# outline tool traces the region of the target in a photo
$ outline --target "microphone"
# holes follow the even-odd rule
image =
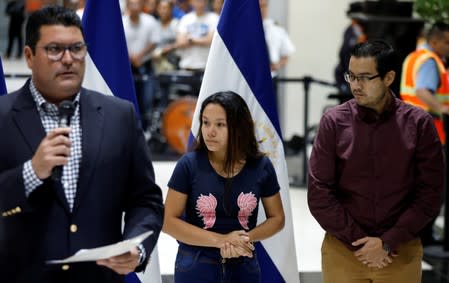
[[[71,119],[73,115],[75,110],[75,106],[73,102],[68,100],[65,100],[60,103],[58,108],[59,114],[59,123],[58,127],[69,127],[70,125]],[[55,166],[52,171],[51,178],[53,181],[60,182],[62,178],[62,165],[58,166]]]

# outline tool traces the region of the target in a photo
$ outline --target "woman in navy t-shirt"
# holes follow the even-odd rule
[[[165,213],[163,231],[180,241],[175,267],[175,282],[260,282],[260,270],[253,243],[270,237],[283,228],[285,219],[276,174],[271,161],[259,151],[255,133],[253,120],[245,101],[238,95],[232,92],[219,92],[205,99],[201,106],[200,117],[200,126],[195,150],[184,155],[178,162],[168,184],[169,188],[165,204]],[[258,206],[261,199],[267,220],[257,225]]]

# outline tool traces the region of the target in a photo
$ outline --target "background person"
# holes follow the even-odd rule
[[[76,11],[77,15],[82,19],[84,11],[85,5],[85,1],[87,0],[78,0],[77,2],[77,6]]]
[[[5,58],[10,58],[12,54],[14,42],[17,41],[17,49],[16,58],[20,59],[22,55],[23,45],[22,27],[25,20],[25,5],[24,0],[10,0],[7,4],[5,13],[9,16],[8,37],[7,52],[6,50]]]
[[[351,4],[349,9],[346,13],[347,16],[351,18],[351,24],[344,30],[343,37],[343,41],[338,53],[339,60],[337,65],[334,70],[334,78],[340,95],[347,95],[348,97],[352,97],[350,89],[348,84],[344,79],[344,74],[347,70],[350,58],[350,54],[353,49],[355,45],[366,41],[367,37],[360,22],[352,16],[355,13],[362,12],[361,2],[356,2]],[[343,100],[346,101],[347,99]]]
[[[25,58],[32,75],[22,88],[0,98],[0,130],[3,134],[0,144],[0,228],[0,277],[4,282],[39,283],[82,282],[86,283],[123,282],[123,275],[133,271],[143,270],[156,243],[162,224],[163,211],[161,191],[154,181],[154,172],[142,131],[132,104],[117,98],[81,88],[85,67],[85,58],[87,51],[80,20],[74,11],[59,6],[48,6],[30,15],[26,28]],[[80,249],[96,247],[115,243],[138,235],[151,229],[155,233],[137,247],[122,255],[100,261],[69,264],[46,264],[47,260],[62,259],[72,255]],[[59,127],[58,106],[64,100],[72,101],[75,107],[70,127]],[[60,182],[50,177],[56,166],[63,166]],[[124,212],[124,227],[122,233],[122,218]]]
[[[179,21],[179,20],[173,17],[172,12],[173,8],[173,4],[172,0],[161,0],[158,5],[157,10],[159,18],[160,30],[160,40],[156,48],[152,53],[152,57],[157,73],[169,71],[172,71],[178,68],[179,57],[176,53],[176,39]]]
[[[270,59],[270,66],[273,76],[276,76],[281,69],[285,67],[288,61],[289,57],[295,52],[295,48],[287,33],[284,28],[276,24],[273,20],[268,17],[268,0],[259,0],[259,3],[261,11],[266,42]]]
[[[160,0],[157,9],[159,17],[160,31],[160,40],[157,46],[152,53],[152,59],[155,68],[155,72],[158,74],[166,72],[170,72],[178,69],[179,57],[176,53],[176,39],[179,21],[179,20],[173,17],[173,0]],[[164,109],[168,106],[169,98],[169,89],[166,87],[159,87],[159,101],[158,105],[159,109]]]
[[[160,27],[156,19],[151,15],[143,12],[143,0],[127,0],[127,9],[128,13],[123,16],[123,21],[125,37],[134,80],[139,109],[142,116],[143,130],[147,130],[151,121],[151,117],[153,110],[155,96],[157,92],[158,87],[154,72],[154,67],[151,58],[151,54],[156,47],[160,40]]]
[[[445,138],[441,115],[444,114],[449,114],[449,78],[447,70],[445,66],[445,58],[449,56],[449,25],[442,23],[435,23],[428,32],[426,39],[426,43],[420,46],[421,47],[408,55],[404,61],[403,66],[401,82],[401,98],[406,102],[419,107],[430,113],[434,118],[434,122],[439,134],[441,143],[445,144]]]
[[[218,17],[215,13],[207,11],[207,0],[192,0],[191,3],[193,10],[181,18],[178,28],[178,32],[176,45],[177,45],[181,59],[179,63],[180,68],[194,71],[203,72],[206,65],[208,55],[214,32],[218,22]]]
[[[442,114],[449,115],[449,77],[448,72],[445,66],[445,61],[449,54],[449,25],[442,23],[435,23],[428,32],[424,43],[421,42],[416,50],[407,56],[403,63],[400,93],[402,99],[407,103],[414,105],[423,109],[431,114],[442,144],[445,144],[446,140],[443,124]],[[429,245],[437,243],[438,239],[432,229],[436,218],[434,218],[421,233],[421,238],[424,245]]]
[[[213,12],[217,14],[218,16],[220,15],[224,4],[224,0],[212,0],[211,3],[211,7]]]

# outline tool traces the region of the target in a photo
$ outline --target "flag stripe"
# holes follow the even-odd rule
[[[133,103],[137,114],[140,115],[133,82],[121,14],[118,0],[88,0],[86,4],[83,16],[83,26],[85,38],[88,48],[88,54],[86,57],[86,70],[83,85],[85,87],[105,94],[112,95],[129,101]],[[156,246],[150,256],[151,259],[145,273],[129,273],[125,278],[125,283],[154,283],[161,282],[158,254]]]
[[[3,69],[1,57],[0,58],[0,95],[6,94],[7,92],[6,83],[5,81]]]
[[[85,62],[85,73],[83,83],[83,87],[97,91],[103,94],[114,96],[113,92],[112,91],[109,86],[104,79],[101,73],[97,68],[89,54],[86,55]]]
[[[197,104],[192,123],[192,135],[196,136],[199,128],[199,114],[200,106],[206,97],[216,92],[229,90],[240,94],[247,103],[255,122],[257,138],[260,142],[260,150],[268,154],[276,171],[280,187],[285,216],[285,226],[283,230],[270,238],[257,245],[258,260],[261,266],[262,282],[299,282],[296,257],[296,250],[294,242],[287,170],[282,141],[270,71],[268,56],[263,30],[262,20],[258,0],[227,0],[224,4],[223,10],[213,39]],[[259,206],[258,223],[264,222],[265,218],[263,206]]]
[[[120,8],[117,1],[116,5],[109,3],[110,1],[89,0],[87,1],[82,21],[83,21],[85,39],[88,47],[88,51],[91,58],[98,70],[101,70],[101,74],[114,95],[132,102],[137,107],[135,107],[138,112],[137,102],[133,83],[122,21]]]
[[[260,269],[263,271],[262,274],[263,275],[261,281],[264,282],[270,283],[279,282],[286,282],[279,271],[264,247],[259,241],[255,246],[256,248],[257,253],[257,257],[259,262]]]
[[[229,1],[227,9],[223,9],[222,15],[217,27],[217,30],[230,53],[244,77],[247,81],[252,91],[257,97],[257,99],[275,127],[278,134],[281,138],[281,132],[276,107],[276,99],[273,93],[273,85],[271,80],[267,80],[266,77],[271,77],[268,51],[264,39],[264,34],[260,11],[258,1],[248,0],[242,1]]]
[[[255,121],[258,140],[269,139],[259,144],[260,150],[269,154],[275,168],[279,183],[281,187],[281,195],[285,212],[286,221],[284,230],[264,242],[263,246],[265,251],[258,251],[258,257],[263,265],[262,274],[263,282],[293,282],[297,282],[298,275],[296,261],[296,249],[294,243],[292,231],[292,223],[290,205],[288,190],[288,178],[286,175],[287,170],[283,152],[282,143],[268,116],[266,114],[259,103],[258,97],[253,94],[247,82],[238,68],[237,64],[231,56],[218,33],[215,33],[214,37],[197,104],[192,123],[192,134],[198,132],[199,126],[199,107],[206,97],[218,91],[231,90],[241,95],[246,101]],[[259,206],[258,223],[265,221],[265,214],[262,206]],[[271,258],[263,258],[265,255],[271,255]],[[285,278],[282,280],[276,281],[276,278]],[[267,80],[271,81],[271,76],[269,75]]]

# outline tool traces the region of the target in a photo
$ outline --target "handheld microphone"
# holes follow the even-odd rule
[[[71,119],[73,115],[75,110],[75,106],[73,102],[71,101],[65,100],[60,103],[58,108],[59,114],[59,127],[69,127],[70,125]],[[62,178],[62,171],[63,167],[62,165],[60,166],[55,166],[52,171],[51,178],[53,181],[60,182]]]

